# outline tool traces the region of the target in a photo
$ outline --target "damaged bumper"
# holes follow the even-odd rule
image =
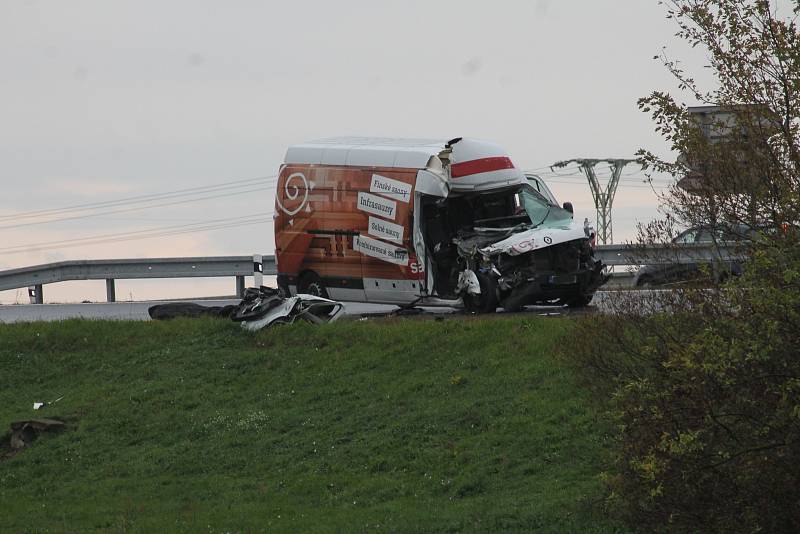
[[[602,263],[594,258],[588,239],[583,238],[544,246],[525,252],[508,247],[491,246],[473,250],[473,254],[465,259],[468,265],[472,264],[475,274],[480,281],[481,291],[494,291],[495,295],[481,295],[481,302],[489,303],[493,300],[506,310],[518,310],[527,305],[536,304],[565,304],[571,306],[585,306],[591,301],[596,290],[608,279]],[[459,284],[459,289],[467,307],[475,301],[473,284]],[[463,273],[463,280],[468,280],[471,270],[467,269]]]
[[[607,279],[602,262],[596,261],[592,267],[583,269],[570,273],[545,273],[519,282],[512,286],[504,285],[502,278],[497,282],[501,292],[505,289],[507,294],[501,303],[505,309],[517,309],[525,305],[557,301],[562,304],[588,304],[594,293]]]

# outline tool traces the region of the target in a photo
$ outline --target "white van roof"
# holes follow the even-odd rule
[[[336,137],[317,140],[288,147],[284,163],[291,164],[306,164],[392,167],[403,168],[425,168],[431,156],[438,155],[445,147],[448,140],[363,137]]]
[[[471,138],[441,139],[421,139],[354,137],[338,137],[318,140],[288,147],[284,163],[291,164],[374,167],[426,169],[432,157],[440,155],[448,143],[452,143],[449,157],[449,169],[446,180],[450,189],[468,191],[494,188],[525,183],[524,173],[515,167],[503,148],[491,142]]]

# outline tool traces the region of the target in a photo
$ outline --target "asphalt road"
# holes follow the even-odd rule
[[[55,321],[73,318],[79,318],[113,320],[150,320],[148,313],[148,308],[154,305],[173,301],[148,301],[146,302],[84,303],[78,304],[4,305],[0,306],[0,323],[8,323],[28,321]],[[361,303],[345,303],[345,314],[350,315],[375,314],[388,313],[398,307]],[[230,304],[237,304],[239,300],[195,300],[189,301],[206,306],[222,306]],[[453,311],[447,307],[435,311],[444,312]]]
[[[78,304],[0,305],[0,323],[6,323],[40,321],[55,321],[73,318],[79,318],[113,320],[149,320],[148,307],[164,302],[148,301],[146,302],[84,303]],[[350,316],[375,315],[386,314],[398,309],[397,306],[347,302],[345,306],[345,315]],[[522,313],[555,314],[570,313],[566,308],[550,306],[530,306]],[[588,307],[587,312],[607,310],[608,292],[597,292],[592,306]],[[221,306],[238,303],[238,300],[194,300],[195,303],[207,306]],[[427,308],[423,309],[426,313],[445,314],[456,312],[451,308]]]

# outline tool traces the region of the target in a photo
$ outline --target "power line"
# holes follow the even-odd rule
[[[669,180],[665,181],[641,179],[623,178],[619,178],[621,183],[635,184],[650,183],[661,185],[669,185],[674,182]],[[552,175],[553,177],[542,174],[548,182],[556,182],[559,180],[578,180],[581,184],[586,182],[580,179],[579,175]],[[611,177],[607,175],[599,175],[596,177],[604,179]]]
[[[551,176],[569,178],[580,176],[584,176],[582,172],[566,173],[556,173],[558,172],[546,173],[543,172],[538,174],[545,177]],[[638,179],[629,177],[640,173],[636,173],[620,174],[620,181],[623,182],[640,183],[645,181],[645,178]],[[647,179],[648,182],[656,183],[660,181],[667,184],[673,181],[669,178],[662,178],[658,179]],[[613,173],[603,173],[597,172],[595,173],[598,178],[610,178]]]
[[[81,204],[58,208],[44,209],[5,215],[0,215],[0,220],[37,218],[49,215],[84,211],[129,204],[139,204],[176,197],[196,195],[227,189],[232,189],[251,186],[256,182],[272,182],[277,180],[276,174],[271,176],[232,181],[213,185],[188,188],[158,193],[129,197],[113,200]]]
[[[271,190],[273,187],[261,187],[245,190],[197,198],[193,198],[171,202],[113,210],[58,218],[41,221],[37,221],[0,226],[0,230],[45,224],[103,216],[104,215],[141,211],[155,208],[178,205],[239,195],[259,191]]]
[[[32,246],[36,247],[43,246],[55,246],[68,243],[87,241],[96,239],[119,238],[156,231],[161,231],[186,228],[200,225],[231,221],[244,219],[250,217],[266,215],[268,213],[263,212],[241,216],[216,219],[190,223],[125,232],[114,233],[52,241],[42,242],[31,245],[19,245],[8,247],[0,247],[0,252],[12,249],[21,248],[28,246]]]
[[[551,165],[547,165],[542,167],[525,169],[524,172],[529,173],[537,173],[547,171],[549,170],[552,171],[552,167]]]
[[[528,169],[523,172],[534,173],[545,177],[549,176],[564,177],[583,176],[582,168],[579,166],[568,166],[563,169],[567,172],[559,172],[551,167],[545,167],[537,169]],[[642,175],[643,170],[639,169],[634,171],[620,174],[620,181],[644,182],[644,180],[629,179],[630,176]],[[612,178],[614,170],[610,167],[607,169],[595,169],[595,173],[598,178]],[[670,176],[665,178],[647,180],[653,183],[660,181],[664,183],[672,183]]]
[[[200,222],[204,221],[196,216],[192,217],[158,217],[148,216],[146,220],[149,222],[163,222],[167,223],[169,222],[173,223],[182,222]],[[117,217],[113,216],[109,217],[101,216],[97,216],[96,219],[101,221],[120,222],[141,222],[143,221],[142,217],[131,216],[129,217]]]
[[[670,184],[652,184],[652,186],[646,183],[637,184],[633,183],[620,183],[618,187],[627,188],[631,188],[662,189],[670,186]],[[546,183],[558,183],[570,185],[585,185],[585,182],[574,179],[566,178],[568,179],[548,179]]]
[[[630,176],[642,173],[642,169],[636,171],[632,171],[628,173],[622,173],[621,176]]]
[[[272,222],[272,216],[261,219],[256,219],[240,222],[221,224],[193,229],[188,229],[180,231],[157,233],[149,235],[135,236],[124,238],[120,238],[101,240],[83,243],[67,244],[55,248],[58,249],[69,248],[81,246],[91,246],[99,244],[122,242],[137,240],[142,240],[201,232],[213,231],[221,229],[239,227],[268,222]],[[51,250],[53,247],[41,247],[39,248],[26,248],[19,250],[15,250],[8,252],[0,252],[0,255],[10,255],[22,253],[34,252],[42,250]]]
[[[594,159],[579,158],[555,163],[554,167],[562,168],[574,163],[578,165],[585,174],[588,181],[596,209],[598,230],[597,236],[603,244],[613,241],[611,209],[622,171],[625,166],[636,161],[635,159]],[[601,163],[607,163],[613,171],[604,188],[601,186],[594,168]]]
[[[551,171],[548,173],[544,173],[542,174],[547,174],[555,176],[560,176],[564,177],[571,176],[576,176],[580,175],[581,172],[579,168],[574,168],[576,169],[565,169],[569,172],[560,173],[556,171]]]
[[[107,234],[62,240],[51,241],[25,245],[19,245],[0,248],[0,254],[8,254],[54,248],[64,248],[110,242],[114,242],[165,236],[220,228],[234,225],[255,222],[245,220],[257,217],[271,216],[260,223],[271,219],[272,212],[261,212],[242,216],[226,218],[205,221],[136,231]]]

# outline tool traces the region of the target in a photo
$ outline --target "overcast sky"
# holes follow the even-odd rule
[[[559,160],[578,157],[631,157],[640,146],[667,154],[648,117],[636,108],[636,99],[656,89],[675,91],[675,84],[654,56],[664,47],[702,77],[704,57],[673,38],[675,29],[656,0],[384,1],[291,2],[130,1],[0,1],[0,270],[67,259],[245,254],[273,251],[272,222],[142,240],[118,240],[91,246],[61,247],[58,243],[37,251],[9,254],[10,247],[142,231],[272,212],[274,198],[268,181],[226,185],[210,193],[207,200],[126,212],[121,204],[99,216],[12,227],[48,219],[19,217],[22,212],[94,203],[275,175],[288,145],[320,137],[350,135],[448,138],[466,136],[490,139],[506,147],[517,167],[544,170],[558,199],[575,203],[577,217],[594,219],[594,210],[585,179],[551,175],[546,167]],[[635,222],[655,217],[659,202],[630,167],[617,195],[613,219],[616,242],[633,238]],[[118,283],[118,299],[232,293],[233,280]],[[102,281],[45,286],[46,300],[104,299]],[[0,292],[0,302],[27,301],[15,292]],[[54,218],[86,215],[73,211]]]

